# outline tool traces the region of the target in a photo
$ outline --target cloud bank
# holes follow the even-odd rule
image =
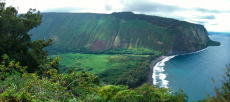
[[[44,12],[81,12],[104,13],[110,13],[115,12],[130,11],[136,13],[143,14],[160,16],[177,19],[200,24],[204,25],[208,31],[230,32],[230,24],[226,23],[230,17],[230,0],[220,0],[216,1],[212,0],[213,1],[207,0],[170,0],[115,0],[13,0],[7,2],[7,4],[17,7],[19,7],[19,13],[24,13],[30,8],[36,8]]]

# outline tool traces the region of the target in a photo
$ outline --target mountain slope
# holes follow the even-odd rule
[[[99,53],[125,53],[148,54],[153,54],[157,52],[165,53],[169,55],[174,54],[178,54],[187,53],[199,50],[209,46],[210,42],[212,42],[207,35],[207,31],[203,26],[173,19],[154,16],[150,16],[139,14],[134,14],[131,12],[118,12],[120,13],[105,14],[83,13],[44,13],[43,16],[42,24],[38,27],[29,32],[33,34],[32,38],[33,40],[40,39],[50,39],[50,38],[54,39],[53,45],[48,48],[50,51],[67,52]]]

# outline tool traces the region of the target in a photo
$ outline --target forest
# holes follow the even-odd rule
[[[60,57],[48,58],[48,51],[44,50],[44,48],[52,44],[52,40],[46,40],[42,39],[33,41],[31,39],[31,34],[28,34],[29,30],[40,25],[42,17],[41,13],[35,9],[29,9],[26,14],[17,14],[17,9],[13,7],[5,7],[5,3],[1,1],[0,6],[0,75],[0,102],[23,102],[46,101],[57,101],[65,102],[74,101],[74,102],[78,101],[105,102],[130,102],[182,102],[187,101],[187,97],[185,93],[181,90],[174,92],[167,88],[161,88],[148,84],[144,84],[138,87],[130,85],[118,85],[106,84],[102,83],[99,77],[86,71],[82,71],[78,73],[75,71],[79,69],[72,69],[65,73],[60,73],[59,66]],[[226,72],[227,76],[224,78],[228,81],[223,81],[223,89],[216,89],[217,95],[214,97],[211,96],[201,101],[225,101],[230,100],[229,97],[230,88],[229,86],[230,70],[229,65]],[[123,75],[126,77],[131,74],[141,72],[137,70],[130,71]],[[146,66],[149,62],[140,63],[141,66]],[[120,79],[120,83],[128,81],[125,79]]]

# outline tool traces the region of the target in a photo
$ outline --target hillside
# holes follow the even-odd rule
[[[202,25],[194,24],[183,21],[168,18],[164,18],[155,16],[151,16],[139,14],[134,14],[131,12],[118,12],[120,13],[105,14],[83,13],[43,13],[43,17],[41,25],[28,32],[33,34],[32,39],[35,40],[44,38],[46,40],[51,38],[54,39],[53,45],[48,48],[51,52],[71,52],[94,53],[106,53],[110,54],[119,53],[149,54],[153,54],[157,52],[165,53],[169,55],[187,53],[199,50],[209,46],[209,44],[215,44],[215,42],[211,41],[207,35],[207,31]]]
[[[83,64],[88,65],[87,71],[94,71],[90,67],[95,67],[100,64],[100,68],[102,64],[106,66],[93,72],[97,73],[102,70],[107,66],[116,66],[117,68],[111,68],[101,73],[103,74],[98,74],[104,77],[104,80],[111,80],[107,76],[111,76],[113,79],[118,78],[118,85],[109,85],[100,81],[99,77],[89,73],[79,68],[70,69],[67,73],[59,73],[59,64],[60,58],[55,55],[49,55],[54,57],[52,58],[48,57],[48,52],[42,49],[51,44],[51,40],[46,41],[44,40],[36,40],[32,41],[30,38],[31,36],[28,31],[41,24],[42,16],[39,11],[31,9],[25,14],[17,15],[18,10],[11,6],[6,8],[4,2],[0,2],[0,42],[0,102],[46,102],[50,101],[61,102],[79,101],[84,102],[124,102],[128,101],[137,102],[184,102],[188,101],[187,95],[182,91],[172,91],[167,88],[158,88],[157,86],[153,86],[149,84],[139,84],[149,74],[144,74],[149,71],[148,66],[149,62],[162,53],[155,53],[155,55],[116,54],[112,55],[104,54],[87,54],[77,53],[57,54],[62,55],[65,61],[72,65],[79,65]],[[217,90],[217,96],[220,92],[222,94],[217,97],[206,98],[206,100],[211,101],[216,99],[226,101],[221,97],[226,94],[221,90]],[[43,26],[35,29],[44,29],[36,34],[53,30],[53,28],[45,28]],[[49,49],[58,48],[58,40],[62,37],[58,37],[59,39],[54,39],[57,44]],[[62,24],[58,24],[50,27],[62,27]],[[86,51],[91,51],[90,47],[85,46]],[[128,67],[118,66],[122,64],[115,64],[120,62]],[[66,52],[70,51],[75,48],[68,48]],[[61,48],[60,46],[61,51],[63,51],[67,48]],[[134,88],[137,84],[141,87]],[[62,31],[63,29],[56,29],[57,30]],[[59,18],[56,22],[60,22]],[[54,20],[51,24],[55,24]],[[49,35],[51,33],[43,33]],[[134,51],[132,47],[130,51]],[[80,73],[76,72],[82,70]],[[63,45],[62,46],[67,42],[63,42]],[[44,38],[44,35],[40,36]],[[83,51],[82,49],[77,51]],[[76,58],[79,61],[75,61]],[[227,89],[224,86],[223,89]],[[43,30],[47,29],[47,31]],[[70,35],[66,35],[65,37]],[[123,86],[128,85],[130,86]]]

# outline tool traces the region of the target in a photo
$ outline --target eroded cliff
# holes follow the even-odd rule
[[[106,14],[80,13],[44,13],[43,16],[42,24],[38,27],[29,32],[33,34],[32,39],[50,39],[50,38],[54,39],[53,45],[48,48],[52,53],[52,51],[63,52],[71,52],[94,53],[107,53],[111,54],[116,53],[123,53],[146,54],[152,54],[161,52],[170,55],[175,54],[179,54],[188,53],[202,49],[216,42],[211,41],[208,36],[206,30],[203,26],[173,19],[139,14],[134,14],[130,12],[118,12],[120,13]]]

